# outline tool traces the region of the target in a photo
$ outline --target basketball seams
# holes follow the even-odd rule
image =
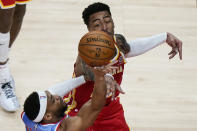
[[[87,34],[87,36],[86,35],[83,37],[81,38],[83,39],[87,37],[90,36],[94,35],[93,36],[97,35],[98,36],[102,36],[100,35],[102,34],[95,33],[93,34]],[[109,36],[104,33],[102,35],[103,35],[108,38],[112,40],[113,40],[113,39],[109,37]]]
[[[79,49],[79,52],[86,57],[94,60],[106,60],[107,59],[108,60],[114,58],[112,56],[105,58],[99,58],[91,57],[87,55]],[[84,57],[82,56],[81,56],[82,58]]]
[[[94,58],[96,57],[92,57],[88,55],[86,55],[86,51],[83,51],[83,49],[79,49],[77,50],[85,56],[89,58]],[[105,60],[106,59],[113,58],[113,54],[112,56],[104,57],[106,58],[100,58],[100,60]],[[114,51],[112,50],[111,50],[112,52]],[[107,51],[107,53],[108,53],[108,52]],[[98,59],[97,58],[97,60],[98,60]]]
[[[109,36],[104,33],[105,32],[100,31],[99,33],[91,32],[93,33],[88,33],[81,38],[81,40],[82,40],[87,37],[92,35],[96,36],[94,35],[98,35],[101,36],[101,34],[108,38],[110,38],[112,41],[113,39],[109,37]],[[97,30],[96,32],[98,32]]]
[[[94,46],[107,48],[113,50],[115,50],[115,48],[108,47],[106,46],[98,45],[88,44],[84,44],[82,43],[78,46]]]
[[[92,32],[91,34],[89,33],[88,33],[81,38],[80,42],[87,38],[88,37],[93,35],[93,36],[97,35],[98,36],[102,36],[103,35],[107,38],[109,38],[106,40],[110,41],[114,41],[114,40],[104,33],[103,32],[97,33]],[[109,42],[112,44],[114,43]]]
[[[113,60],[116,50],[116,49],[114,45],[114,40],[109,35],[104,32],[100,31],[94,31],[86,34],[82,37],[79,43],[78,48],[79,55],[88,65],[93,66],[99,66],[104,65],[110,61],[112,58]]]

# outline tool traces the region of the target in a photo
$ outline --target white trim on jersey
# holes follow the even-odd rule
[[[114,44],[116,49],[116,54],[112,60],[109,61],[111,62],[115,60],[117,60],[117,59],[119,55],[119,50],[117,46],[115,45],[117,44]]]

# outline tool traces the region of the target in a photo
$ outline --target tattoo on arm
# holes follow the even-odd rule
[[[81,59],[81,64],[82,70],[84,73],[84,75],[87,80],[94,81],[94,73],[87,67],[85,62]]]
[[[121,52],[124,52],[122,53],[126,54],[130,51],[130,47],[126,40],[124,36],[120,34],[115,34],[117,44]]]

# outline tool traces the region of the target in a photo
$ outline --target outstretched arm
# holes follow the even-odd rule
[[[162,33],[162,34],[155,35],[150,37],[141,38],[134,40],[133,40],[129,43],[128,43],[130,47],[130,51],[124,56],[127,57],[127,58],[137,56],[143,54],[148,51],[160,45],[166,41],[167,35],[166,33]]]
[[[142,38],[134,40],[129,43],[127,43],[127,42],[123,35],[120,34],[116,34],[117,43],[121,51],[124,53],[127,58],[137,56],[143,54],[148,51],[166,42],[172,49],[170,53],[168,54],[170,55],[169,59],[173,58],[178,52],[179,54],[180,59],[182,59],[182,42],[176,37],[170,33],[162,33],[160,34],[151,36],[151,37]]]
[[[80,77],[73,78],[69,80],[59,83],[53,86],[48,89],[49,92],[54,95],[58,95],[62,97],[63,97],[71,91],[84,83],[85,83],[85,81],[84,76],[80,76]]]

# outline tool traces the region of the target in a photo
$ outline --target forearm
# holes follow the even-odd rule
[[[86,81],[93,81],[94,79],[94,73],[88,68],[86,64],[82,59],[80,56],[78,56],[76,62],[74,70],[76,76],[79,76],[84,75]]]
[[[53,86],[48,89],[49,92],[54,95],[55,94],[56,94],[62,97],[64,96],[74,89],[81,85],[85,83],[84,76],[80,76],[80,77],[73,78],[69,80],[65,81],[61,83],[59,83]]]
[[[142,38],[134,40],[129,43],[128,43],[130,47],[130,51],[124,56],[127,57],[127,58],[137,56],[142,54],[160,45],[165,42],[166,42],[167,37],[167,33],[160,33],[162,34],[155,35],[150,37]]]
[[[106,85],[104,77],[96,77],[95,75],[95,85],[93,90],[92,99],[91,97],[92,104],[91,102],[92,106],[92,109],[95,110],[99,110],[105,105],[106,101]]]
[[[77,115],[81,120],[82,124],[81,125],[81,129],[85,129],[92,125],[93,123],[96,119],[98,115],[102,109],[106,102],[105,93],[106,95],[106,89],[104,80],[104,76],[101,80],[99,77],[95,76],[95,86],[93,90],[92,97],[92,98],[83,105],[79,111]]]

